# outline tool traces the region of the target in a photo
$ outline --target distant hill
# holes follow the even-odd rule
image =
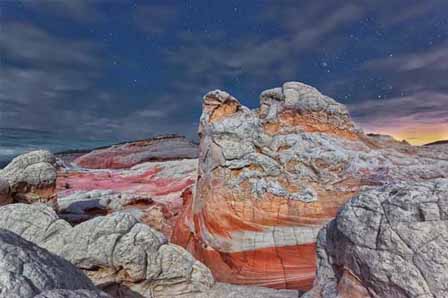
[[[434,142],[427,144],[423,145],[425,146],[429,146],[436,145],[448,144],[448,140],[441,140],[439,141]]]

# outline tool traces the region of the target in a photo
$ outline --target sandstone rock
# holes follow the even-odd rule
[[[58,212],[61,217],[73,223],[78,223],[92,218],[99,215],[105,215],[117,211],[129,212],[141,221],[162,232],[168,237],[170,237],[178,215],[182,212],[184,192],[190,192],[192,186],[196,179],[197,160],[181,160],[161,162],[149,162],[140,164],[128,169],[115,170],[111,169],[80,169],[75,167],[61,168],[58,172],[57,188],[58,202]]]
[[[8,181],[0,177],[0,206],[8,204],[12,202],[12,198],[10,194],[10,187]]]
[[[197,146],[183,137],[172,135],[158,137],[151,139],[115,145],[111,147],[96,150],[75,159],[74,163],[85,168],[108,169],[116,169],[129,168],[140,163],[151,161],[162,161],[184,159],[192,159],[197,158]]]
[[[50,290],[52,291],[47,291],[36,296],[33,298],[111,298],[111,296],[103,292],[84,290]]]
[[[75,290],[82,289],[97,292],[91,281],[79,270],[71,264],[58,256],[54,255],[30,242],[7,230],[0,229],[0,297],[4,298],[19,297],[24,298],[33,297],[47,290],[60,289]],[[91,297],[102,297],[100,296],[88,296]]]
[[[315,239],[320,228],[335,216],[338,209],[364,187],[374,187],[397,181],[423,181],[448,176],[448,160],[445,153],[429,151],[385,138],[368,137],[351,120],[345,107],[311,87],[298,82],[288,82],[281,87],[264,91],[260,97],[260,109],[251,110],[241,105],[238,100],[227,93],[219,90],[210,92],[204,97],[202,114],[199,128],[200,146],[197,187],[194,198],[185,199],[186,210],[179,219],[173,235],[172,241],[185,247],[210,268],[218,280],[229,283],[248,284],[281,288],[308,289],[312,285],[315,269]]]
[[[12,160],[4,169],[0,170],[0,177],[8,181],[11,189],[11,193],[15,201],[31,203],[38,201],[43,202],[49,201],[53,196],[56,183],[56,171],[55,167],[56,159],[51,153],[47,151],[40,150],[21,155]]]
[[[181,247],[168,243],[166,239],[162,234],[139,222],[131,214],[115,213],[108,216],[101,216],[72,227],[66,222],[60,219],[52,209],[44,205],[11,204],[0,208],[0,228],[8,229],[64,258],[84,271],[94,282],[97,286],[115,297],[168,297],[176,297],[176,295],[206,291],[212,287],[214,280],[208,268],[196,260]]]
[[[306,297],[339,298],[364,297],[446,297],[448,289],[448,179],[440,179],[435,181],[415,183],[404,182],[362,192],[344,206],[336,218],[319,233],[318,248],[319,263],[317,277],[313,290],[305,295]]]

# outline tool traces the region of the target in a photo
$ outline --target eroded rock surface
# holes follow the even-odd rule
[[[448,292],[448,179],[441,179],[430,182],[403,182],[372,190],[362,192],[344,206],[336,218],[327,225],[319,234],[318,247],[319,264],[317,278],[314,288],[306,297],[310,298],[385,297],[407,298],[414,297],[446,297]]]
[[[169,238],[178,215],[183,211],[183,196],[185,192],[191,192],[191,188],[196,179],[197,160],[193,159],[180,160],[161,162],[148,162],[136,165],[129,169],[88,169],[73,167],[60,168],[58,172],[57,188],[58,200],[58,212],[60,216],[72,223],[78,223],[92,218],[96,216],[109,214],[115,211],[129,212],[141,221],[162,232]]]
[[[182,294],[197,293],[209,290],[214,285],[214,280],[208,268],[193,258],[189,253],[179,246],[168,243],[166,237],[144,224],[138,222],[136,218],[129,214],[121,213],[115,213],[108,216],[100,216],[73,227],[65,221],[59,218],[52,209],[44,205],[11,204],[0,208],[0,228],[8,229],[62,257],[84,271],[86,275],[92,279],[97,286],[115,297],[167,297],[175,297]]]
[[[5,179],[9,183],[12,196],[16,202],[24,202],[28,203],[39,202],[48,202],[53,198],[57,177],[55,165],[56,161],[55,157],[48,151],[39,150],[21,155],[12,160],[4,169],[0,169],[0,178]]]
[[[197,186],[194,197],[185,201],[186,209],[178,222],[173,238],[174,242],[186,247],[199,259],[209,266],[219,281],[283,288],[308,289],[312,284],[315,272],[315,240],[319,229],[335,216],[338,209],[364,187],[371,188],[398,181],[424,181],[448,176],[448,161],[446,152],[421,149],[383,137],[365,135],[351,120],[346,108],[314,88],[301,83],[289,82],[280,87],[264,91],[260,97],[260,109],[250,110],[229,94],[219,90],[208,93],[204,98],[199,130],[200,138],[200,149]]]
[[[48,290],[60,289],[71,290],[89,290],[93,293],[98,293],[92,282],[79,270],[67,261],[47,251],[9,231],[0,228],[0,297],[5,298],[17,297],[26,298],[30,298]],[[105,296],[91,296],[87,297],[105,297]]]
[[[171,135],[158,137],[151,139],[115,145],[104,149],[99,149],[83,155],[75,159],[74,163],[85,168],[108,169],[117,169],[128,168],[141,163],[149,161],[162,161],[182,159],[192,159],[197,158],[197,145],[180,136]]]

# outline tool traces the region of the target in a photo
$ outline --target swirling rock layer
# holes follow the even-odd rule
[[[183,206],[182,195],[191,192],[191,188],[196,179],[197,159],[187,159],[164,162],[148,162],[137,165],[129,169],[88,169],[68,166],[61,168],[58,172],[57,186],[58,202],[58,213],[64,218],[73,223],[78,223],[92,218],[99,215],[106,215],[116,211],[121,211],[130,213],[141,221],[162,232],[169,238],[178,215],[182,212]]]
[[[219,90],[208,93],[204,98],[199,130],[200,138],[200,148],[197,186],[193,198],[184,197],[186,209],[179,220],[172,238],[174,242],[186,247],[200,260],[209,266],[217,279],[226,282],[267,286],[271,287],[308,289],[312,284],[315,272],[315,239],[320,228],[335,216],[338,209],[350,198],[356,195],[362,187],[375,187],[395,181],[422,181],[446,176],[448,172],[448,157],[446,152],[418,148],[381,136],[367,136],[353,124],[345,107],[311,87],[301,83],[289,82],[281,87],[265,91],[260,96],[260,109],[251,110],[241,105],[238,100],[227,93]]]

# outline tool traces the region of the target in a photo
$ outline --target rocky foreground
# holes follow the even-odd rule
[[[250,110],[229,94],[218,90],[205,95],[199,130],[200,142],[198,146],[181,137],[169,136],[121,144],[88,152],[72,152],[55,156],[45,151],[36,151],[18,157],[0,171],[0,224],[0,297],[299,297],[306,291],[305,297],[448,297],[448,146],[444,143],[431,146],[415,147],[386,136],[365,134],[352,121],[346,108],[312,87],[296,82],[289,82],[280,87],[261,92],[259,109]]]

